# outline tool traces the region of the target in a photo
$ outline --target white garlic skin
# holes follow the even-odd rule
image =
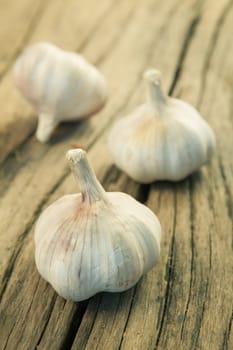
[[[106,81],[102,74],[92,65],[87,62],[81,55],[71,52],[65,51],[49,43],[43,42],[35,44],[24,51],[17,60],[14,66],[14,76],[16,85],[22,94],[34,107],[38,114],[38,126],[36,134],[39,141],[44,142],[48,141],[52,133],[60,122],[75,120],[92,115],[100,110],[106,102],[107,92]]]
[[[35,257],[38,270],[44,279],[50,283],[60,296],[69,300],[79,301],[84,300],[102,291],[115,292],[124,291],[135,285],[140,278],[155,265],[159,257],[160,251],[161,228],[158,219],[152,211],[128,195],[120,192],[105,192],[95,177],[93,184],[89,183],[85,184],[87,190],[90,195],[80,194],[66,195],[48,207],[42,214],[37,223],[35,231]],[[78,152],[81,150],[72,150],[68,152]],[[85,170],[82,174],[87,178]]]
[[[190,104],[178,99],[164,96],[160,86],[160,73],[155,70],[149,70],[144,74],[149,86],[149,98],[147,102],[136,109],[128,116],[116,122],[111,131],[109,137],[109,147],[115,163],[121,169],[136,181],[143,183],[150,183],[154,181],[161,180],[180,181],[203,165],[209,162],[215,148],[215,137],[213,132],[209,126],[196,110]]]

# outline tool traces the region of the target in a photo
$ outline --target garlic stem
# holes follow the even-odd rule
[[[150,69],[145,72],[144,77],[147,82],[148,86],[148,94],[149,100],[154,107],[160,112],[162,107],[167,103],[166,98],[161,88],[161,82],[160,80],[161,74],[158,70],[152,69]]]
[[[72,149],[67,152],[66,156],[68,160],[71,169],[75,176],[78,180],[79,185],[83,200],[88,202],[89,204],[106,198],[105,191],[97,179],[93,170],[87,159],[85,150],[79,149]]]

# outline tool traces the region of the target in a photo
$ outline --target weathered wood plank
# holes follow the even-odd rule
[[[0,276],[2,280],[0,314],[0,347],[8,349],[70,349],[173,349],[229,349],[233,348],[232,319],[232,191],[233,169],[231,153],[233,148],[232,131],[232,44],[230,35],[233,21],[232,2],[203,2],[187,1],[184,5],[177,1],[140,1],[137,5],[133,2],[119,2],[112,12],[102,18],[101,22],[89,38],[83,42],[83,51],[91,61],[97,62],[110,82],[111,98],[104,111],[96,117],[74,130],[69,125],[62,127],[50,145],[42,146],[32,137],[5,162],[0,178],[4,186],[1,190]],[[75,185],[65,163],[64,155],[74,138],[89,150],[89,157],[100,179],[109,190],[120,190],[131,194],[146,204],[158,214],[164,233],[160,263],[131,290],[120,294],[101,294],[84,303],[65,302],[53,292],[52,288],[39,277],[34,265],[33,224],[42,209],[62,194],[75,192]],[[218,143],[217,154],[210,165],[179,184],[160,183],[150,186],[140,186],[128,178],[114,167],[106,146],[106,140],[112,121],[142,101],[143,85],[140,77],[144,69],[155,64],[163,72],[165,89],[198,106],[216,132]],[[56,37],[52,23],[47,32]]]
[[[206,348],[217,347],[215,348],[232,349],[233,343],[229,336],[231,331],[232,313],[232,274],[233,270],[232,257],[232,180],[232,159],[231,155],[233,147],[232,132],[232,92],[229,88],[229,72],[232,72],[232,45],[227,34],[233,27],[233,2],[227,2],[219,13],[202,70],[201,81],[202,97],[199,101],[203,114],[207,116],[216,133],[218,144],[217,153],[212,163],[212,168],[208,173],[208,177],[201,187],[201,191],[196,191],[192,193],[194,205],[194,248],[197,252],[199,258],[194,260],[195,271],[194,275],[197,285],[193,291],[203,288],[198,298],[199,306],[195,321],[199,328],[193,347]],[[197,299],[191,298],[187,313],[186,339],[190,327],[196,307]],[[202,232],[206,232],[206,240],[202,239]],[[188,76],[188,69],[184,73]],[[203,216],[202,211],[207,214]],[[203,201],[206,196],[205,204]]]

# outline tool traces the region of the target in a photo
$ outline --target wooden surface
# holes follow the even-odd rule
[[[0,186],[0,349],[19,350],[93,349],[108,350],[116,349],[133,350],[159,349],[163,350],[192,349],[233,349],[232,311],[233,295],[232,275],[233,271],[232,239],[233,189],[233,1],[205,0],[201,1],[159,0],[66,0],[34,0],[0,0],[0,157],[1,161]],[[85,302],[80,303],[66,302],[40,277],[35,268],[33,235],[34,225],[41,211],[61,195],[78,191],[68,168],[64,155],[74,142],[80,144],[87,150],[98,177],[106,189],[125,191],[150,207],[159,217],[163,230],[161,258],[157,266],[132,289],[120,294],[100,294]],[[114,166],[106,146],[106,139],[113,121],[131,111],[133,107],[144,101],[144,87],[141,77],[144,70],[149,67],[155,67],[162,71],[164,88],[169,94],[184,99],[197,107],[216,133],[217,141],[217,150],[210,164],[180,183],[174,184],[166,182],[143,186],[132,181]],[[80,52],[103,72],[109,83],[109,103],[96,117],[78,124],[62,124],[49,144],[43,145],[36,141],[34,135],[37,117],[34,112],[15,89],[12,77],[12,66],[17,56],[24,47],[41,40],[50,41],[66,49]]]

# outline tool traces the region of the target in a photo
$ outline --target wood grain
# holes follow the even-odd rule
[[[232,218],[233,214],[233,163],[232,159],[233,141],[232,104],[233,89],[233,46],[232,41],[233,19],[233,1],[217,1],[141,0],[116,1],[68,0],[36,1],[33,6],[26,0],[17,2],[0,0],[1,9],[0,104],[1,108],[0,133],[0,158],[2,162],[0,172],[0,349],[41,349],[71,349],[75,350],[90,349],[133,349],[184,349],[223,350],[233,348],[232,312],[233,296],[233,236]],[[88,151],[88,156],[99,178],[107,190],[127,192],[150,207],[159,217],[163,230],[161,258],[157,266],[139,281],[134,288],[123,293],[102,293],[82,303],[67,302],[58,296],[53,290],[39,275],[35,267],[33,235],[34,225],[42,210],[59,197],[78,190],[68,169],[64,155],[74,142],[80,144]],[[106,145],[109,130],[114,120],[126,114],[143,101],[145,94],[142,78],[143,71],[149,67],[156,67],[162,71],[164,88],[169,94],[183,99],[196,106],[215,131],[217,139],[217,151],[210,164],[180,183],[175,184],[164,182],[143,186],[131,180],[114,166]],[[11,69],[17,56],[27,45],[40,40],[50,41],[69,50],[79,51],[102,71],[109,83],[109,100],[105,108],[94,118],[75,124],[65,124],[60,126],[48,145],[40,145],[35,138],[36,115],[15,89],[12,78]]]

